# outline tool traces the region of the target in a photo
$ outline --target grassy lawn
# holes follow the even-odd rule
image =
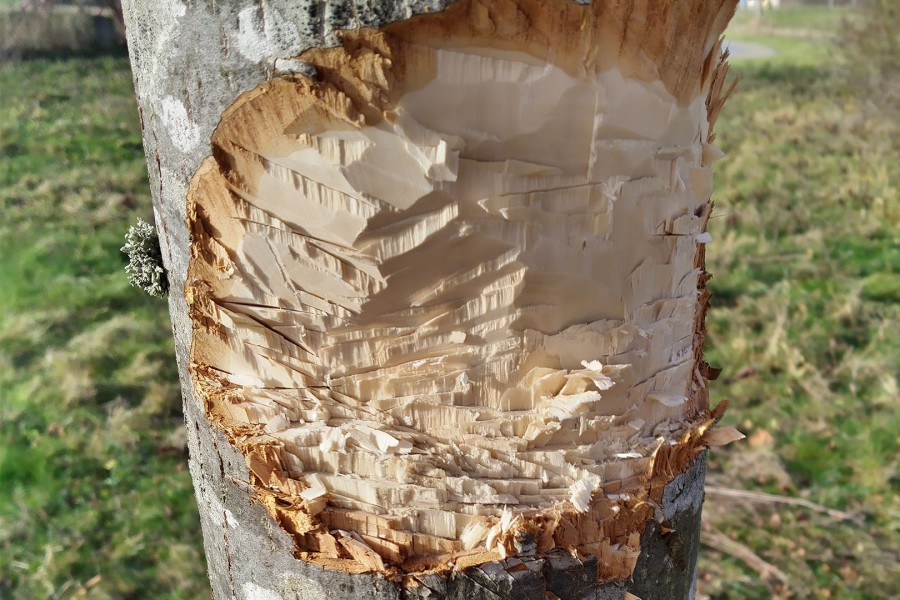
[[[765,34],[754,33],[739,20],[732,38],[767,44],[780,52],[775,59],[736,62],[733,69],[743,80],[718,123],[719,143],[729,156],[719,164],[716,189],[717,215],[710,227],[716,242],[708,251],[714,298],[708,321],[710,362],[724,367],[723,376],[712,385],[714,399],[732,401],[727,420],[747,432],[749,441],[714,453],[709,483],[720,488],[756,491],[799,498],[851,513],[853,521],[787,504],[777,498],[755,501],[718,492],[707,495],[707,545],[702,562],[701,592],[712,598],[761,598],[781,597],[863,599],[900,597],[896,574],[900,560],[900,463],[898,459],[900,348],[900,160],[900,128],[896,116],[880,112],[861,95],[844,89],[828,70],[837,51],[827,43],[836,21],[827,21],[824,9],[810,11],[806,22],[801,12],[775,11]],[[795,33],[812,24],[829,26],[818,37]],[[742,545],[722,544],[725,537]]]
[[[775,10],[764,10],[758,15],[755,10],[739,10],[730,26],[731,33],[748,30],[768,31],[776,35],[791,37],[831,37],[839,28],[844,20],[857,18],[858,12],[847,6],[839,6],[832,8],[822,5],[814,6],[789,6]]]
[[[900,410],[900,119],[883,113],[830,75],[837,52],[828,43],[845,11],[771,11],[760,24],[747,13],[740,15],[731,38],[768,44],[780,52],[775,59],[734,63],[742,82],[717,124],[720,145],[729,155],[718,164],[709,264],[715,297],[709,316],[709,361],[725,369],[713,388],[714,401],[732,401],[726,420],[748,434],[749,441],[713,452],[700,583],[700,597],[741,600],[779,597],[855,599],[900,598],[896,574],[900,557]],[[173,350],[165,303],[127,287],[120,248],[127,225],[152,213],[128,64],[124,58],[83,58],[0,64],[0,590],[0,598],[205,598],[209,593],[185,451]],[[782,496],[844,511],[850,518],[787,503]],[[765,492],[763,500],[740,495],[745,491]]]
[[[156,301],[129,287],[123,276],[122,233],[137,216],[151,216],[146,169],[127,59],[102,58],[31,62],[0,65],[0,266],[0,555],[0,599],[72,598],[87,590],[90,598],[203,598],[207,588],[198,521],[188,472],[176,370],[165,302]]]

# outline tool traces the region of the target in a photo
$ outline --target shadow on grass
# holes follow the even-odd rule
[[[110,47],[88,46],[75,49],[25,49],[9,51],[4,51],[0,56],[0,63],[13,63],[19,61],[25,61],[40,60],[52,62],[59,62],[74,59],[89,59],[105,57],[127,57],[127,46],[123,44]]]

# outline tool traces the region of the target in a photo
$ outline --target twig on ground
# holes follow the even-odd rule
[[[762,503],[772,503],[799,506],[821,514],[825,514],[835,519],[859,522],[861,516],[831,508],[801,498],[744,490],[707,485],[705,489],[706,493],[719,496],[735,498]]]
[[[734,557],[759,574],[763,581],[769,584],[779,583],[784,586],[788,586],[789,579],[787,575],[775,566],[761,558],[747,546],[731,538],[704,520],[702,524],[701,543],[709,547]]]

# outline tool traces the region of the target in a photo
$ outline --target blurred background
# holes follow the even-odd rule
[[[717,122],[718,142],[729,156],[717,164],[713,239],[708,255],[713,301],[708,317],[708,361],[724,370],[712,387],[714,401],[730,400],[726,421],[747,433],[748,440],[712,452],[703,533],[700,597],[715,599],[820,598],[861,599],[900,598],[900,409],[900,3],[895,0],[797,2],[746,0],[727,35],[740,85]],[[0,1],[0,525],[0,599],[209,598],[198,518],[188,470],[179,391],[166,304],[127,286],[121,245],[128,225],[152,212],[136,106],[117,2]]]

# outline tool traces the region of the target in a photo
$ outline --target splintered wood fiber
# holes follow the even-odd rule
[[[600,578],[629,577],[663,486],[692,462],[717,416],[708,412],[703,344],[706,275],[703,258],[712,187],[711,163],[722,154],[711,144],[710,126],[723,96],[720,37],[735,2],[596,2],[585,6],[567,0],[463,1],[443,12],[413,18],[381,29],[344,31],[338,48],[309,50],[298,58],[315,67],[316,77],[275,77],[238,98],[224,114],[212,140],[213,152],[195,175],[188,194],[192,257],[186,293],[193,318],[192,377],[207,414],[246,455],[254,496],[296,541],[298,558],[353,572],[414,573],[563,548],[600,558]]]

